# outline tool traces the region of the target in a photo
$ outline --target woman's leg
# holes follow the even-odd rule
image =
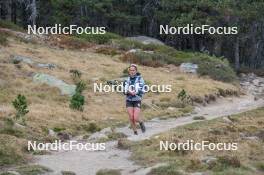
[[[129,118],[131,125],[131,126],[134,132],[135,130],[136,132],[136,122],[134,118],[134,108],[132,107],[127,107],[127,111],[128,111]]]
[[[140,113],[141,109],[137,107],[135,107],[133,111],[133,114],[135,122],[142,122],[141,118],[140,117]]]
[[[137,108],[134,108],[134,118],[136,122],[139,122],[140,126],[141,129],[143,133],[146,131],[146,130],[145,126],[141,118],[140,117],[140,113],[141,109],[139,107],[135,107]]]

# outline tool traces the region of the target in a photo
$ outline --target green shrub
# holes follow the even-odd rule
[[[71,69],[70,72],[72,74],[73,78],[77,78],[76,79],[78,78],[79,80],[81,78],[82,72],[76,69]]]
[[[86,124],[81,125],[81,126],[85,131],[93,133],[97,131],[100,131],[102,129],[98,126],[97,125],[97,124],[93,122],[89,123],[88,125]]]
[[[182,63],[190,62],[199,65],[198,74],[202,76],[208,76],[213,79],[226,82],[234,82],[237,78],[235,72],[231,67],[226,59],[219,58],[208,55],[203,53],[194,52],[189,52],[179,51],[171,47],[164,45],[158,45],[152,44],[146,45],[141,43],[137,41],[133,41],[126,39],[122,39],[118,40],[114,40],[113,45],[122,50],[129,51],[127,50],[133,49],[150,50],[154,53],[148,53],[140,50],[132,53],[125,54],[121,59],[122,61],[140,64],[147,66],[156,67],[162,66],[165,64],[173,64],[178,66]]]
[[[112,39],[116,39],[120,38],[120,36],[116,34],[108,32],[104,34],[85,34],[77,35],[77,37],[81,38],[89,42],[95,43],[98,44],[104,44],[109,43]]]
[[[53,128],[54,132],[60,132],[66,130],[66,128],[62,127],[55,127]]]
[[[74,94],[71,99],[70,104],[70,108],[81,111],[83,111],[83,107],[85,100],[84,96],[77,92],[77,93]]]
[[[80,95],[83,91],[84,89],[85,91],[86,86],[85,82],[83,82],[82,80],[80,81],[76,84],[76,93],[80,93]]]
[[[200,63],[198,69],[198,73],[202,76],[208,76],[213,79],[216,80],[226,82],[232,82],[237,80],[237,77],[235,72],[229,65],[227,61],[223,61],[215,59],[211,59],[210,61],[205,61]]]
[[[182,103],[187,104],[191,104],[192,103],[191,96],[187,94],[187,92],[183,89],[178,93],[177,97]]]
[[[7,28],[18,31],[23,31],[25,30],[21,27],[15,24],[10,21],[2,20],[0,18],[0,27],[5,28]]]
[[[27,100],[25,96],[20,94],[19,94],[15,100],[13,101],[12,102],[13,106],[16,110],[16,118],[17,120],[22,119],[23,124],[25,121],[25,119],[23,117],[30,111],[26,108],[28,107],[27,104]]]

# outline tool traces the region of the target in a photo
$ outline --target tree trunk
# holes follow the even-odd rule
[[[234,48],[235,56],[235,69],[238,70],[239,70],[240,66],[240,62],[239,49],[239,39],[240,38],[236,37]]]

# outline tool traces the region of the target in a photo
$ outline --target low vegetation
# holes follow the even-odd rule
[[[13,106],[16,110],[16,119],[21,121],[23,125],[24,123],[25,125],[25,120],[24,116],[29,112],[28,108],[27,101],[26,97],[23,95],[19,94],[16,99],[12,102]]]
[[[96,174],[97,175],[121,175],[121,174],[120,170],[106,169],[101,169],[103,170],[99,170]]]
[[[105,34],[95,34],[89,35],[91,34],[85,34],[77,35],[77,37],[85,40],[86,41],[91,42],[97,44],[104,44],[111,43],[109,42],[113,39],[117,39],[122,37],[118,35],[113,33],[108,32]]]
[[[0,19],[0,28],[7,28],[17,31],[23,31],[25,30],[21,27],[17,25],[10,21]]]
[[[263,119],[264,108],[259,109],[236,115],[230,116],[233,122],[232,124],[223,122],[222,118],[206,121],[198,122],[177,128],[148,140],[137,142],[128,147],[133,151],[132,158],[134,160],[141,164],[151,166],[160,163],[167,163],[167,165],[153,169],[149,174],[159,175],[180,174],[184,172],[205,172],[209,174],[233,174],[231,175],[253,174],[257,171],[263,171],[263,154],[264,154],[262,133],[263,131]],[[160,141],[167,141],[170,143],[186,142],[188,140],[192,140],[196,143],[204,141],[208,141],[214,143],[238,143],[238,149],[231,151],[218,150],[211,151],[207,149],[203,151],[194,150],[188,151],[169,150],[165,151],[165,150],[160,151]]]
[[[142,50],[137,50],[128,53],[121,57],[121,60],[127,62],[132,62],[143,65],[147,66],[156,67],[164,66],[166,64],[172,64],[178,66],[182,63],[190,62],[193,63],[198,64],[198,74],[202,76],[208,76],[213,79],[226,82],[231,82],[236,81],[237,77],[235,72],[229,64],[227,60],[223,58],[219,58],[202,53],[198,53],[178,51],[171,47],[163,45],[153,45],[155,44],[148,45],[142,44],[138,42],[126,40],[123,40],[123,42],[118,42],[118,47],[125,50],[132,49],[140,49]],[[127,47],[129,45],[132,47]]]

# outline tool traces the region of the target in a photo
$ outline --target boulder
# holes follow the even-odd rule
[[[233,123],[230,119],[229,117],[223,117],[223,121],[226,123],[230,124],[234,124]]]
[[[33,81],[39,83],[44,83],[50,85],[48,86],[56,87],[60,89],[62,95],[67,95],[71,96],[75,94],[76,86],[77,85],[70,85],[59,79],[53,76],[47,74],[41,73],[36,73],[33,77]]]
[[[206,156],[202,158],[201,161],[207,164],[211,164],[216,162],[217,160],[217,158],[212,156]]]
[[[197,73],[198,65],[197,64],[189,63],[182,63],[180,66],[180,71],[186,73],[192,73],[196,74]]]
[[[32,58],[24,56],[16,55],[12,58],[14,59],[12,60],[14,64],[18,64],[22,62],[31,66],[34,66],[38,68],[44,68],[51,69],[56,68],[56,65],[51,63],[39,63],[33,60]]]
[[[150,44],[163,45],[165,44],[161,41],[157,39],[151,37],[143,36],[137,36],[133,37],[128,37],[126,38],[133,41],[137,41],[147,45],[148,44]]]
[[[40,68],[43,68],[52,69],[56,68],[56,65],[55,64],[47,63],[37,63],[36,66]]]
[[[48,129],[48,135],[52,137],[56,137],[56,133],[51,129]]]
[[[16,54],[13,58],[13,63],[16,64],[20,64],[18,63],[23,62],[27,64],[32,65],[34,64],[34,62],[31,58],[23,56],[17,55]]]

